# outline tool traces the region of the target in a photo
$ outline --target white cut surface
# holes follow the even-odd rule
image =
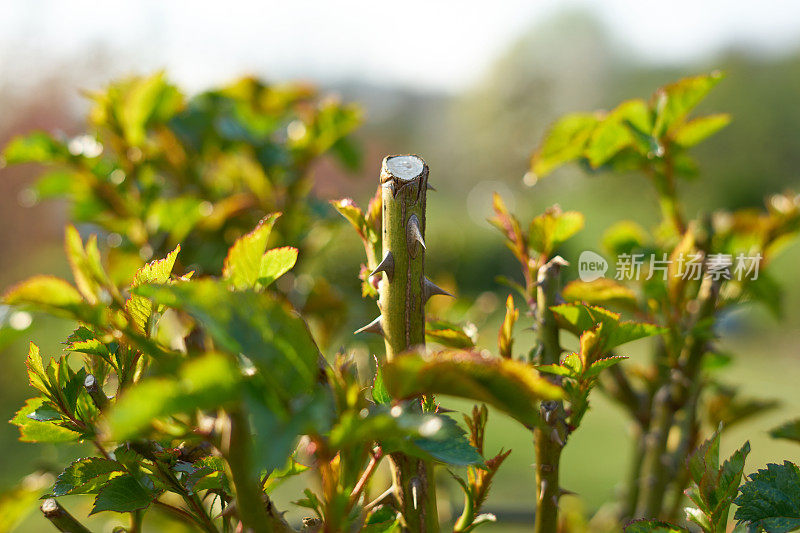
[[[418,177],[423,171],[424,165],[423,161],[419,157],[411,155],[404,155],[392,157],[386,160],[386,168],[391,175],[398,179],[405,181],[410,181]]]

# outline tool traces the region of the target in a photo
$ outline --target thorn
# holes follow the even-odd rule
[[[557,495],[553,495],[551,499],[553,505],[557,508],[558,508],[559,503],[559,499]]]
[[[547,491],[547,486],[548,484],[547,480],[542,480],[540,484],[541,489],[540,490],[539,500],[544,500],[546,491]]]
[[[371,277],[382,272],[386,272],[387,278],[391,283],[394,273],[394,262],[393,255],[391,251],[387,251],[384,257],[380,263],[368,276]]]
[[[437,192],[437,189],[433,187],[433,186],[426,182],[426,190],[430,190],[436,192]]]
[[[384,333],[383,327],[381,321],[381,314],[378,317],[368,324],[359,329],[354,332],[354,334],[358,334],[364,332],[368,332],[383,335]]]
[[[551,433],[551,440],[556,443],[560,445],[559,446],[563,447],[564,443],[559,434],[558,429],[554,428]]]
[[[426,277],[424,280],[423,291],[423,301],[426,302],[431,297],[435,295],[444,295],[454,297],[454,295],[443,289],[439,287],[434,283]]]
[[[406,230],[407,246],[410,254],[413,259],[417,254],[417,244],[421,245],[424,251],[426,248],[423,237],[421,232],[419,220],[416,215],[411,215],[408,222]]]
[[[419,483],[416,477],[410,483],[411,487],[413,506],[416,511],[418,508],[418,487]]]

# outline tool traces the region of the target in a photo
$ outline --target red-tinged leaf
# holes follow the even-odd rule
[[[530,427],[541,423],[537,403],[541,400],[560,399],[563,395],[562,390],[543,377],[535,370],[522,362],[508,359],[487,357],[471,352],[456,351],[435,353],[423,356],[415,353],[404,354],[387,363],[383,370],[386,387],[394,398],[405,398],[425,393],[442,394],[465,398],[492,405]]]

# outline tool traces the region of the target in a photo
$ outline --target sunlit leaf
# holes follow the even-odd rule
[[[562,397],[562,391],[527,365],[519,361],[501,358],[492,358],[469,352],[441,352],[423,356],[414,353],[404,354],[387,363],[384,367],[384,379],[388,389],[394,397],[405,398],[425,393],[444,394],[490,404],[531,427],[539,423],[540,419],[537,404],[539,400],[556,399]]]
[[[723,79],[724,75],[720,72],[713,72],[709,74],[684,78],[674,83],[665,86],[657,90],[653,97],[653,104],[656,110],[656,119],[653,134],[655,138],[660,138],[669,130],[682,124],[687,115],[701,102],[712,88]]]
[[[198,409],[213,409],[221,406],[237,397],[240,380],[240,371],[229,358],[220,354],[209,353],[185,363],[176,377],[158,377],[144,380],[125,391],[115,403],[108,414],[109,438],[119,441],[126,440],[148,428],[154,420],[165,416],[183,413],[191,413]]]
[[[93,494],[114,475],[125,471],[124,466],[113,460],[97,457],[89,457],[74,461],[59,475],[51,492],[52,497],[57,497],[70,494]]]
[[[263,255],[257,281],[260,286],[266,287],[291,269],[295,264],[298,256],[298,252],[297,248],[287,246],[269,250]]]
[[[584,215],[574,211],[563,212],[558,208],[550,208],[542,214],[534,218],[529,226],[528,242],[530,247],[547,257],[560,245],[581,230],[584,226]]]
[[[226,258],[223,271],[223,277],[231,282],[234,287],[238,289],[253,288],[258,280],[263,263],[263,258],[272,228],[280,213],[272,213],[262,219],[253,231],[239,238],[230,249]]]
[[[732,117],[728,114],[715,114],[694,119],[687,122],[678,128],[674,135],[674,142],[684,147],[690,147],[699,143],[718,132],[730,123]]]
[[[166,283],[169,279],[176,260],[177,256],[180,251],[180,245],[179,245],[163,259],[150,262],[142,267],[136,272],[132,284],[132,288],[148,284],[161,284]],[[153,313],[153,304],[150,300],[135,293],[134,292],[126,302],[126,308],[130,314],[134,321],[134,325],[140,333],[147,333],[149,321]]]
[[[586,144],[599,121],[598,117],[591,113],[574,113],[559,119],[550,129],[531,159],[531,170],[537,177],[544,177],[558,167],[566,163],[579,158],[583,153]]]

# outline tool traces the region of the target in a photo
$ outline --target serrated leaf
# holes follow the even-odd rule
[[[598,376],[602,371],[615,365],[628,358],[625,356],[612,356],[595,361],[582,375],[586,378],[593,378]]]
[[[34,398],[26,401],[25,405],[18,411],[12,419],[11,423],[19,428],[20,434],[20,441],[25,442],[55,443],[72,442],[80,439],[81,434],[72,430],[50,421],[39,421],[29,418],[29,415],[33,413],[43,405],[45,398]]]
[[[579,158],[582,154],[587,143],[599,121],[598,117],[592,113],[575,113],[564,116],[551,126],[544,139],[532,157],[531,162],[531,171],[538,177],[544,177],[561,165]]]
[[[678,127],[674,135],[674,142],[679,145],[685,147],[690,147],[699,143],[718,132],[729,124],[732,117],[728,114],[714,114],[691,120]]]
[[[101,488],[96,497],[90,515],[103,511],[128,512],[147,508],[156,496],[154,492],[144,487],[132,475],[123,475],[111,479]]]
[[[750,475],[750,479],[740,487],[741,494],[733,501],[738,507],[734,518],[741,523],[747,523],[757,528],[763,528],[770,533],[783,533],[800,529],[800,468],[787,460],[781,465],[769,463],[766,469],[761,469]]]
[[[136,272],[132,284],[132,288],[141,286],[147,284],[161,284],[166,283],[169,279],[176,260],[177,256],[180,251],[180,245],[179,245],[163,259],[150,262],[142,267]],[[146,334],[149,330],[149,322],[153,312],[153,304],[149,299],[133,293],[126,302],[125,306],[133,319],[135,328],[141,333]]]
[[[44,370],[43,361],[38,346],[30,341],[28,355],[26,359],[26,365],[28,372],[29,381],[32,386],[44,394],[49,394],[49,381]]]
[[[559,326],[577,335],[596,328],[598,324],[602,324],[602,337],[599,352],[604,353],[628,342],[664,333],[666,329],[652,324],[629,321],[621,321],[619,314],[607,310],[600,307],[577,304],[564,304],[550,308],[556,317]]]
[[[539,400],[562,398],[562,390],[550,382],[529,366],[515,360],[485,357],[479,354],[468,352],[441,352],[423,356],[413,353],[401,355],[384,365],[384,378],[387,388],[394,397],[405,398],[425,393],[444,394],[487,403],[496,407],[530,427],[536,426],[540,421],[537,404]]]
[[[529,228],[528,243],[531,248],[547,257],[560,245],[570,238],[584,227],[584,215],[574,211],[563,212],[559,209],[551,208],[533,219]]]
[[[96,242],[96,236],[91,237],[93,244],[90,249],[93,253],[89,255],[84,247],[83,242],[76,228],[71,224],[66,227],[65,234],[65,250],[76,285],[85,300],[91,304],[96,304],[100,296],[102,289],[96,278],[100,260]]]
[[[795,420],[787,422],[782,425],[775,428],[770,431],[770,437],[791,440],[796,442],[800,442],[800,419],[795,419]]]
[[[188,361],[179,371],[177,376],[173,378],[161,377],[144,380],[126,390],[114,404],[108,415],[109,437],[117,441],[127,440],[148,428],[155,419],[180,413],[193,412],[198,409],[213,409],[221,406],[237,397],[240,383],[240,371],[227,356],[215,353],[207,353],[200,357]]]
[[[260,371],[263,377],[270,385],[271,390],[288,400],[309,390],[316,380],[320,353],[305,322],[288,304],[268,294],[249,291],[229,291],[225,284],[211,280],[202,280],[167,286],[150,285],[137,288],[133,291],[152,299],[157,303],[186,312],[197,320],[213,338],[219,348],[235,356],[243,353]]]
[[[258,282],[261,287],[266,287],[294,267],[298,256],[298,252],[297,248],[288,246],[269,250],[263,255],[258,276]]]
[[[656,111],[656,118],[653,130],[653,136],[660,139],[667,131],[682,124],[688,113],[698,105],[715,85],[724,78],[723,74],[719,72],[713,72],[709,74],[684,78],[674,83],[665,86],[657,90],[653,97],[653,105]]]
[[[89,457],[73,461],[58,477],[50,495],[57,497],[72,494],[93,494],[116,473],[125,472],[123,465],[113,460],[96,457]]]
[[[374,401],[378,404],[384,404],[382,405],[390,404],[392,400],[391,396],[387,390],[384,383],[381,368],[377,358],[375,358],[376,368],[376,373],[373,384],[371,394]]]
[[[272,228],[280,213],[272,213],[261,220],[253,231],[239,238],[229,250],[224,263],[223,277],[231,282],[234,288],[239,289],[253,288],[258,280],[262,264],[262,260]]]

